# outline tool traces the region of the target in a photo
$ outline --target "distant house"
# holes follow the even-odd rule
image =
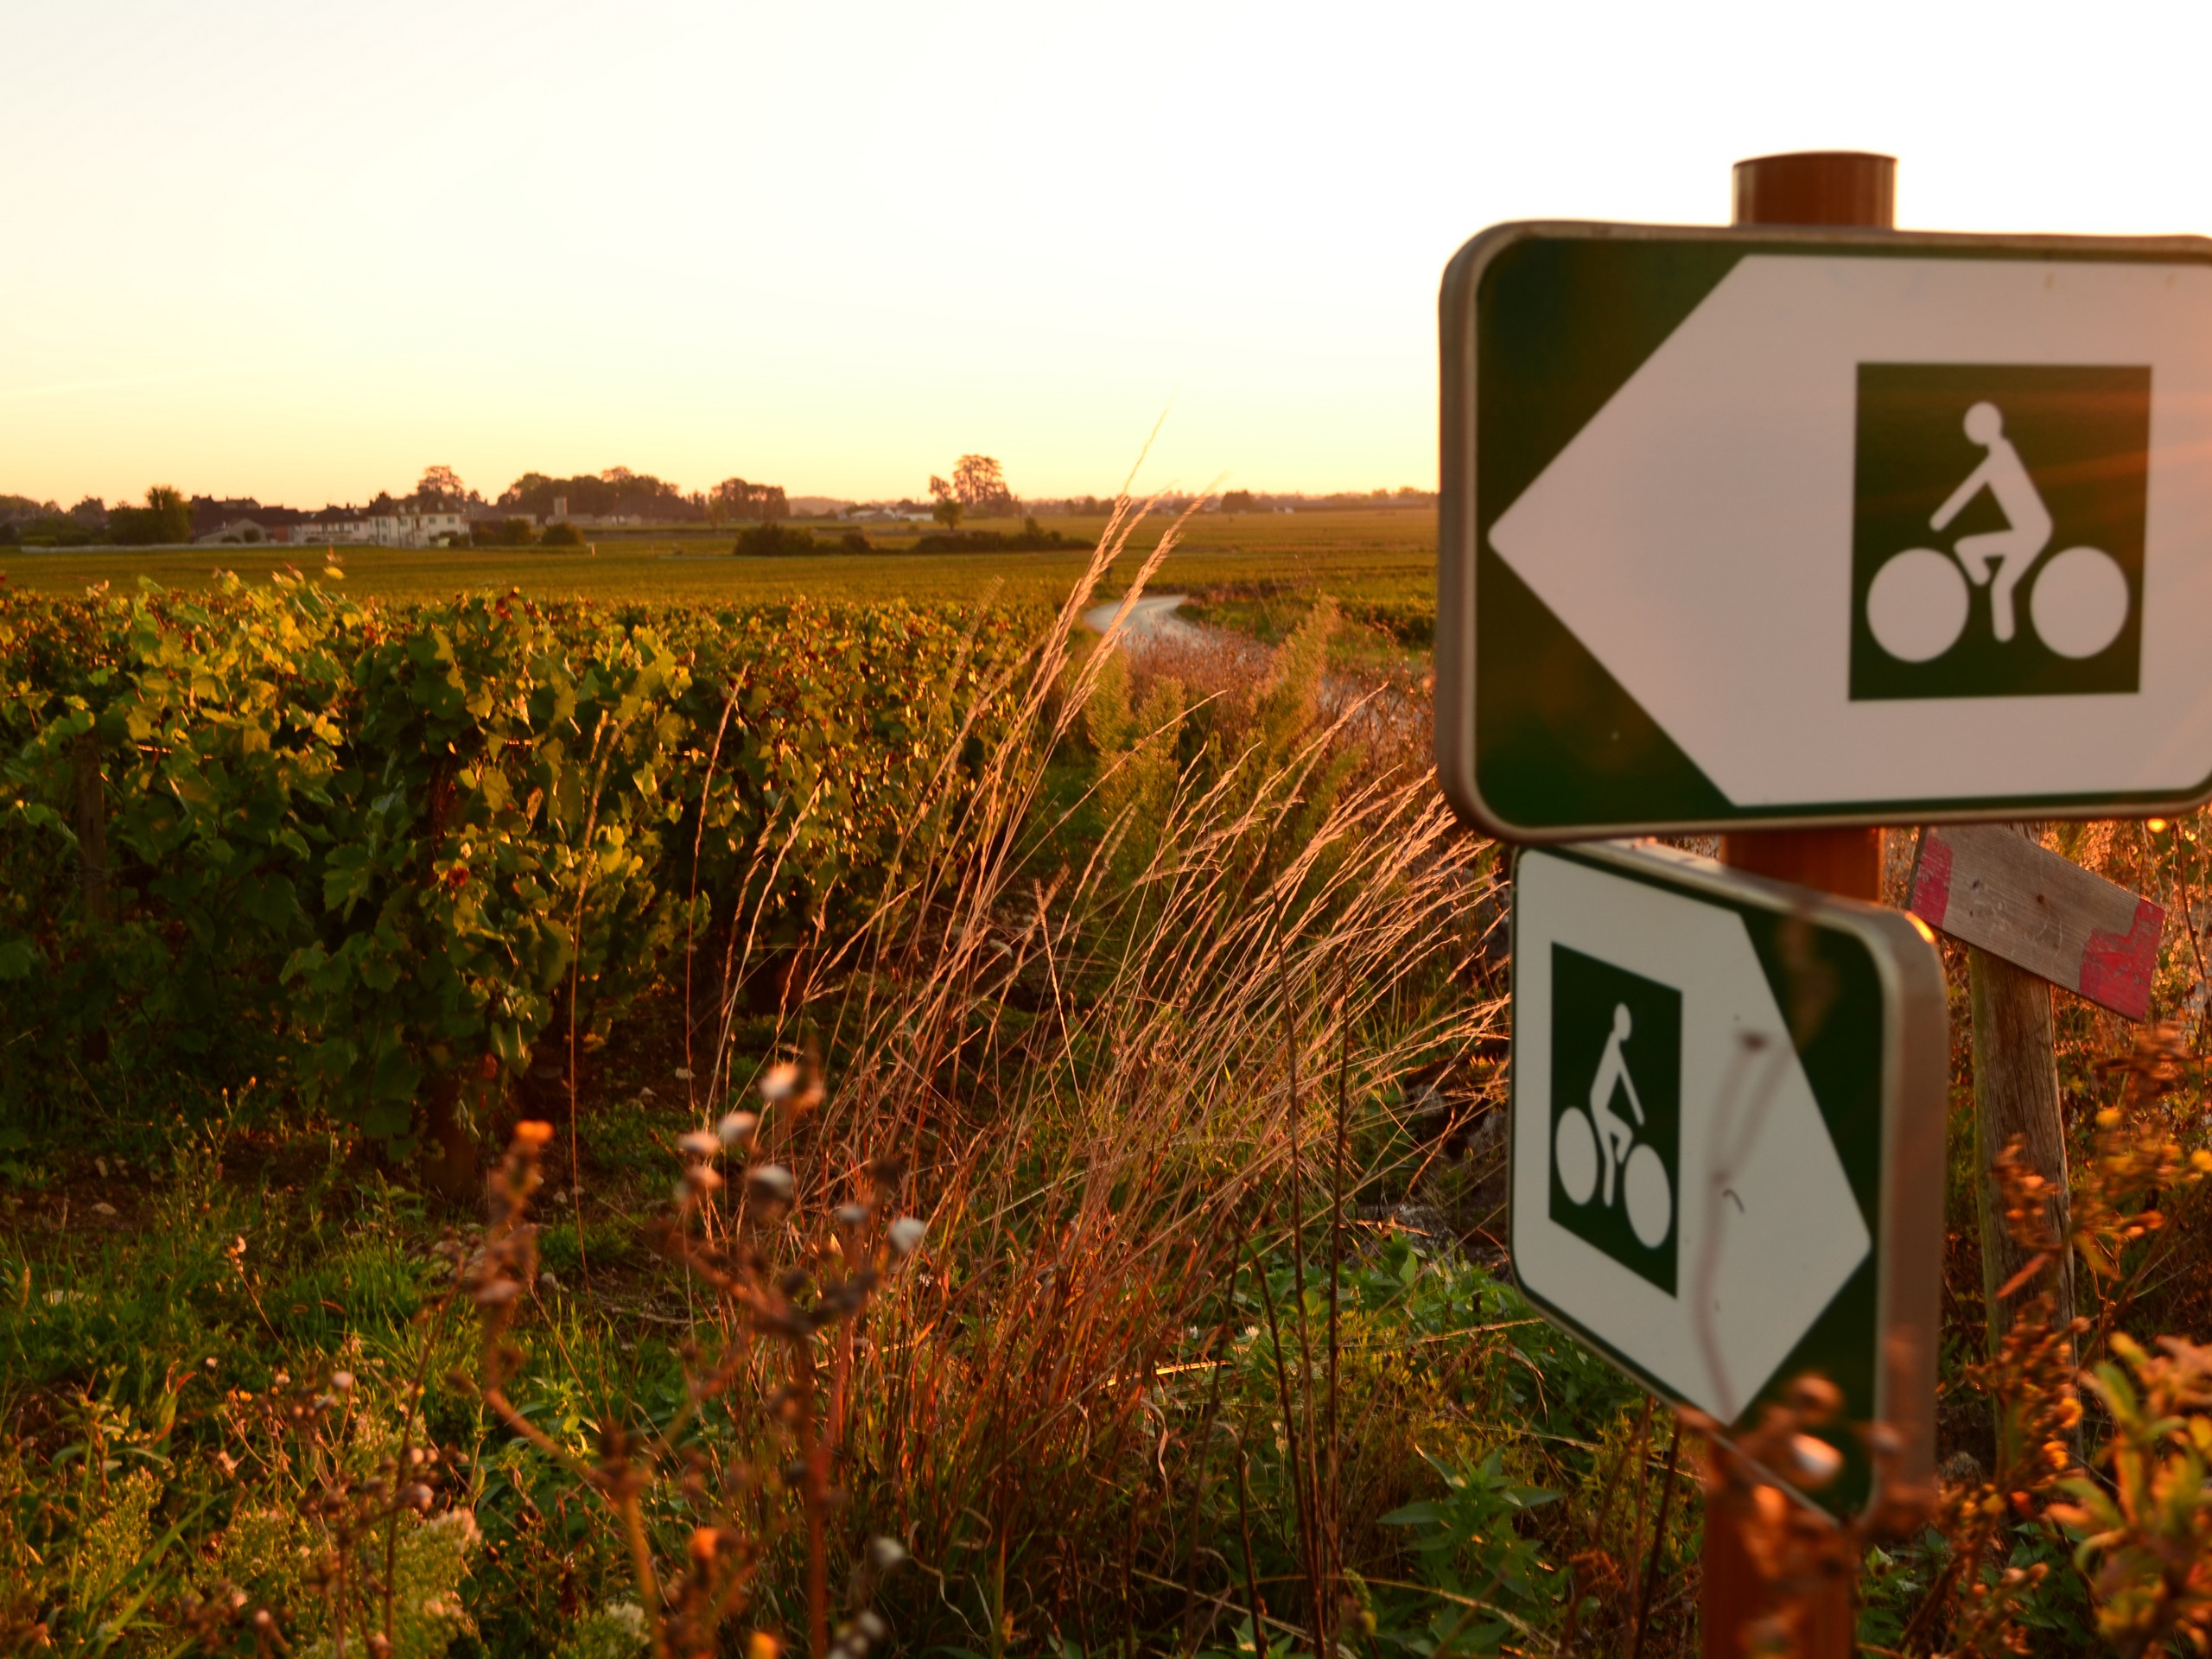
[[[250,518],[239,518],[194,537],[195,544],[243,543],[262,543],[274,539],[269,528]]]
[[[373,539],[378,545],[410,548],[435,547],[449,539],[465,537],[468,533],[466,516],[461,511],[442,508],[403,508],[398,512],[372,518]]]
[[[251,498],[216,498],[195,495],[188,500],[194,540],[221,539],[227,527],[249,522],[260,529],[265,540],[283,541],[288,528],[310,516],[302,512],[276,504],[264,503]]]
[[[368,510],[327,508],[292,527],[289,539],[294,544],[360,545],[416,549],[435,547],[449,538],[465,538],[468,532],[468,518],[461,510],[393,502]]]
[[[370,520],[366,513],[350,506],[343,509],[330,507],[307,515],[302,521],[290,527],[289,542],[295,544],[365,545],[374,543]]]

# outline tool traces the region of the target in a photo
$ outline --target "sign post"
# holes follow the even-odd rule
[[[1514,868],[1510,1246],[1516,1278],[1544,1313],[1668,1399],[1705,1413],[1733,1440],[1808,1373],[1838,1390],[1838,1421],[1826,1431],[1838,1472],[1817,1484],[1789,1469],[1766,1471],[1809,1504],[1846,1518],[1881,1503],[1883,1477],[1913,1488],[1932,1472],[1948,1030],[1942,968],[1929,934],[1901,912],[1819,896],[1670,849],[1599,845],[1521,850]],[[1719,1509],[1707,1512],[1707,1652],[1724,1654],[1760,1599],[1742,1548]],[[1885,1424],[1894,1455],[1878,1469],[1850,1425]],[[1850,1586],[1814,1622],[1850,1632]]]
[[[1545,843],[1718,830],[1727,865],[1797,887],[1718,890],[1712,869],[1683,902],[1728,907],[1765,890],[1814,938],[1881,895],[1884,826],[2173,813],[2212,799],[2212,659],[2196,639],[2212,588],[2212,240],[1945,235],[1893,231],[1891,157],[1821,153],[1739,162],[1733,229],[1529,223],[1494,227],[1464,247],[1444,279],[1436,733],[1440,779],[1463,820],[1524,849],[1516,868],[1535,895],[1563,868],[1666,887],[1621,851],[1540,852]],[[1750,1325],[1740,1295],[1725,1319],[1692,1284],[1695,1353],[1665,1348],[1661,1257],[1699,1220],[1681,1203],[1713,1169],[1713,1102],[1688,1084],[1646,1085],[1670,1032],[1695,1049],[1694,1004],[1756,1008],[1745,976],[1713,959],[1688,977],[1624,945],[1611,957],[1562,938],[1544,963],[1516,951],[1516,1128],[1529,1086],[1567,1077],[1591,1099],[1549,1103],[1543,1181],[1515,1165],[1515,1262],[1532,1294],[1661,1391],[1730,1426],[1796,1359],[1764,1360],[1838,1306],[1819,1281],[1852,1255],[1847,1212],[1821,1170],[1866,1155],[1821,1094],[1800,1025],[1787,1027],[1832,1150],[1796,1164],[1790,1198],[1830,1253],[1761,1252],[1760,1271],[1808,1275]],[[1702,1626],[1708,1659],[1738,1655],[1765,1589],[1733,1519],[1708,1506]],[[1995,945],[1975,957],[1976,1083],[2050,1070],[1999,1027],[2027,1006]],[[2101,921],[2061,968],[2110,1007],[2147,988],[2143,917]],[[1783,1609],[1802,1656],[1851,1651],[1853,1586],[1844,1579]],[[2008,906],[2068,895],[2104,917],[2109,898],[2041,875],[2034,893],[1981,893],[1999,925]],[[1942,1089],[1927,1103],[1933,1151],[1884,1138],[1879,1156],[1941,1165]],[[1883,1402],[1892,1425],[1933,1414],[1929,1389],[1916,1381]],[[1588,1003],[1542,1058],[1522,1027]],[[1895,1220],[1852,1185],[1872,1261]],[[1693,958],[1701,925],[1677,909],[1671,945]],[[1576,1309],[1608,1277],[1622,1295],[1586,1318]],[[1840,1014],[1887,1031],[1905,1012]]]
[[[1895,159],[1878,155],[1814,153],[1754,158],[1734,168],[1734,220],[1738,225],[1834,225],[1885,231],[1894,228]],[[1874,903],[1880,900],[1885,854],[1885,830],[1876,826],[1732,832],[1723,839],[1723,860],[1733,867],[1839,896]],[[1752,1562],[1734,1517],[1722,1513],[1708,1518],[1700,1624],[1707,1659],[1735,1659],[1760,1601]],[[1856,1645],[1855,1585],[1840,1582],[1827,1586],[1826,1594],[1796,1611],[1803,1659],[1847,1659]]]

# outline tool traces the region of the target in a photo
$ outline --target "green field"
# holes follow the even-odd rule
[[[419,601],[486,588],[610,601],[770,601],[798,596],[853,600],[973,601],[995,588],[1001,597],[1058,600],[1086,564],[1085,552],[912,554],[919,528],[896,535],[869,532],[871,552],[769,558],[731,556],[734,531],[607,535],[589,549],[342,550],[345,590],[357,597]],[[1393,602],[1433,600],[1436,514],[1430,509],[1382,510],[1303,514],[1197,515],[1154,585],[1168,588],[1326,592]],[[223,569],[257,582],[291,565],[319,576],[324,550],[311,546],[10,550],[0,562],[10,585],[31,592],[73,593],[103,581],[121,590],[146,577],[167,588],[207,587]],[[1047,526],[1088,543],[1101,532],[1103,520],[1053,518]],[[1129,555],[1148,552],[1168,521],[1153,518],[1130,539]],[[1016,531],[1018,522],[980,521],[969,528]]]

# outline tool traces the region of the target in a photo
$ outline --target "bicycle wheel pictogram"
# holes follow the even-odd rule
[[[1948,554],[1928,548],[1911,548],[1896,555],[1878,568],[1865,602],[1867,624],[1878,644],[1891,657],[1911,664],[1931,661],[1948,652],[1963,634],[1970,614],[1971,588],[1964,571]]]
[[[1560,1116],[1554,1134],[1554,1168],[1569,1201],[1579,1205],[1587,1204],[1595,1191],[1599,1177],[1599,1150],[1595,1134],[1586,1113],[1572,1108]]]
[[[1991,633],[2000,646],[2019,638],[2018,593],[2025,583],[2030,634],[2058,656],[2076,660],[2096,657],[2118,639],[2126,624],[2133,601],[2126,573],[2110,555],[2100,548],[2077,544],[2044,559],[2056,525],[2041,493],[2005,432],[2003,413],[1994,403],[1983,399],[1966,411],[1966,436],[1984,450],[1984,458],[1933,514],[1929,527],[1940,535],[1986,490],[2006,522],[2003,529],[1960,536],[1950,550],[1917,546],[1896,552],[1878,568],[1865,597],[1865,621],[1877,645],[1891,658],[1909,664],[1933,662],[1953,650],[1967,632],[1975,588],[1988,594]]]

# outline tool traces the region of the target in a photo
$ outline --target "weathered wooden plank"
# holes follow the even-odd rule
[[[2145,1017],[2164,918],[2164,910],[2002,826],[1961,826],[1922,830],[1909,908],[1930,925],[2133,1020]]]

